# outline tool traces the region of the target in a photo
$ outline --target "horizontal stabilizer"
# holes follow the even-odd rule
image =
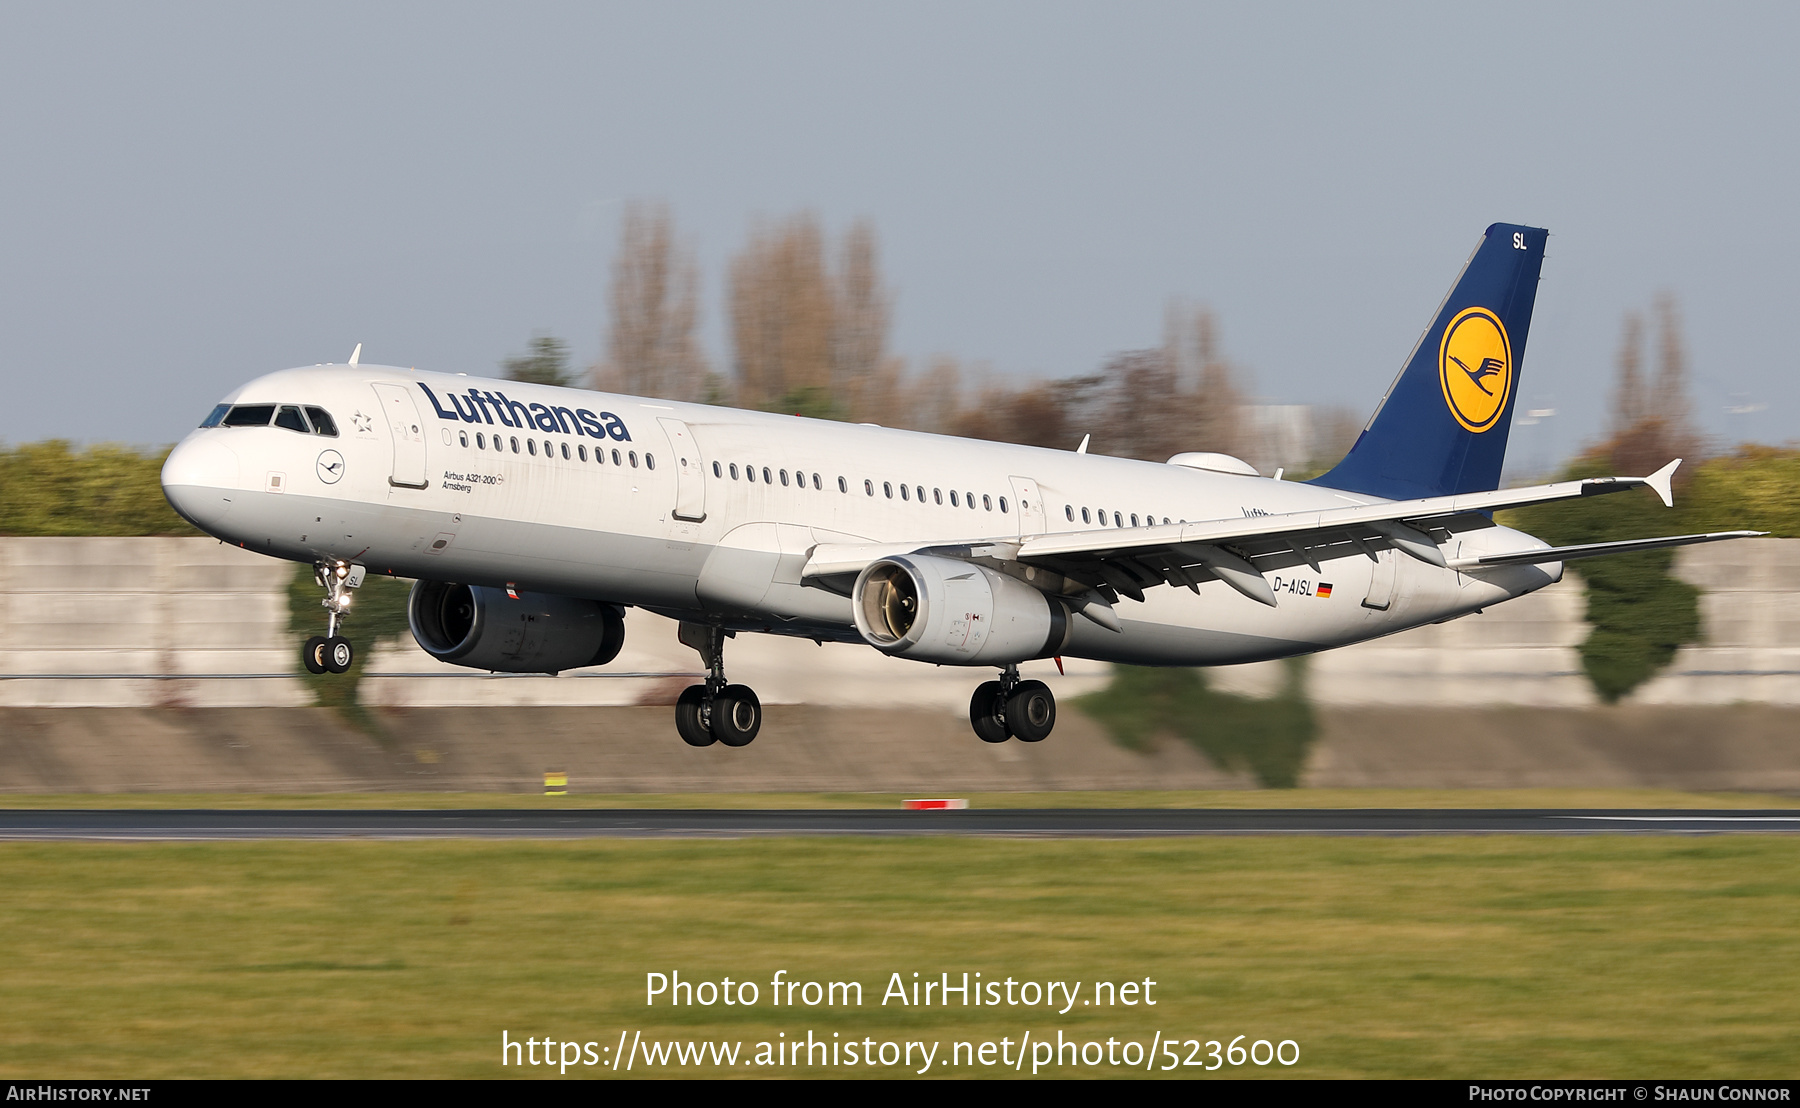
[[[1451,568],[1464,570],[1522,564],[1535,564],[1674,547],[1734,539],[1765,536],[1768,532],[1748,531],[1725,532],[1649,538],[1568,546],[1488,555],[1472,558],[1455,559],[1448,563]]]

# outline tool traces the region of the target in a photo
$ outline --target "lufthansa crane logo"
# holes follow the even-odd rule
[[[1460,425],[1471,432],[1482,433],[1493,427],[1505,410],[1513,382],[1513,365],[1510,344],[1504,325],[1492,311],[1477,307],[1461,311],[1446,327],[1440,348],[1440,385],[1449,410]]]

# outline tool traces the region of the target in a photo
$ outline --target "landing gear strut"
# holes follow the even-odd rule
[[[351,591],[362,584],[365,567],[342,562],[321,561],[315,565],[315,581],[327,592],[322,604],[328,614],[327,635],[309,637],[303,646],[302,659],[308,671],[315,674],[347,672],[354,660],[354,648],[348,639],[338,634],[340,622],[345,618],[351,602]]]
[[[1049,687],[1041,681],[1020,679],[1017,666],[1009,664],[997,680],[983,683],[976,690],[970,703],[970,721],[977,736],[987,743],[1001,743],[1012,737],[1027,742],[1043,741],[1054,728],[1056,713],[1055,699]]]
[[[676,725],[681,738],[691,746],[702,747],[718,742],[731,747],[745,747],[757,737],[761,722],[761,706],[756,694],[747,686],[727,683],[723,667],[723,643],[727,633],[719,627],[683,622],[679,630],[680,641],[700,653],[709,671],[705,683],[690,686],[683,691],[676,703]]]

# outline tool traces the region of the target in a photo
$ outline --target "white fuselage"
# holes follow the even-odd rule
[[[1161,464],[716,407],[384,367],[339,365],[280,371],[243,385],[226,402],[320,406],[336,421],[335,438],[276,426],[202,428],[172,452],[162,478],[170,501],[198,527],[248,549],[296,561],[342,560],[394,575],[592,598],[739,629],[860,643],[848,597],[802,582],[801,571],[816,544],[962,544],[1050,533],[1287,513],[1381,501],[1314,486]],[[1267,659],[1338,646],[1454,617],[1524,594],[1560,578],[1560,564],[1514,566],[1473,576],[1383,550],[1267,574],[1279,602],[1271,609],[1214,580],[1191,590],[1160,586],[1116,605],[1122,632],[1076,618],[1065,655],[1143,664],[1208,665]],[[1458,534],[1444,549],[1449,558],[1541,545],[1504,527]]]

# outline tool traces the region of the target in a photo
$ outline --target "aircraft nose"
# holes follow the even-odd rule
[[[204,531],[215,533],[231,506],[231,498],[237,493],[239,475],[239,458],[229,447],[210,436],[192,437],[177,445],[166,461],[161,473],[161,482],[167,500],[178,513]]]

